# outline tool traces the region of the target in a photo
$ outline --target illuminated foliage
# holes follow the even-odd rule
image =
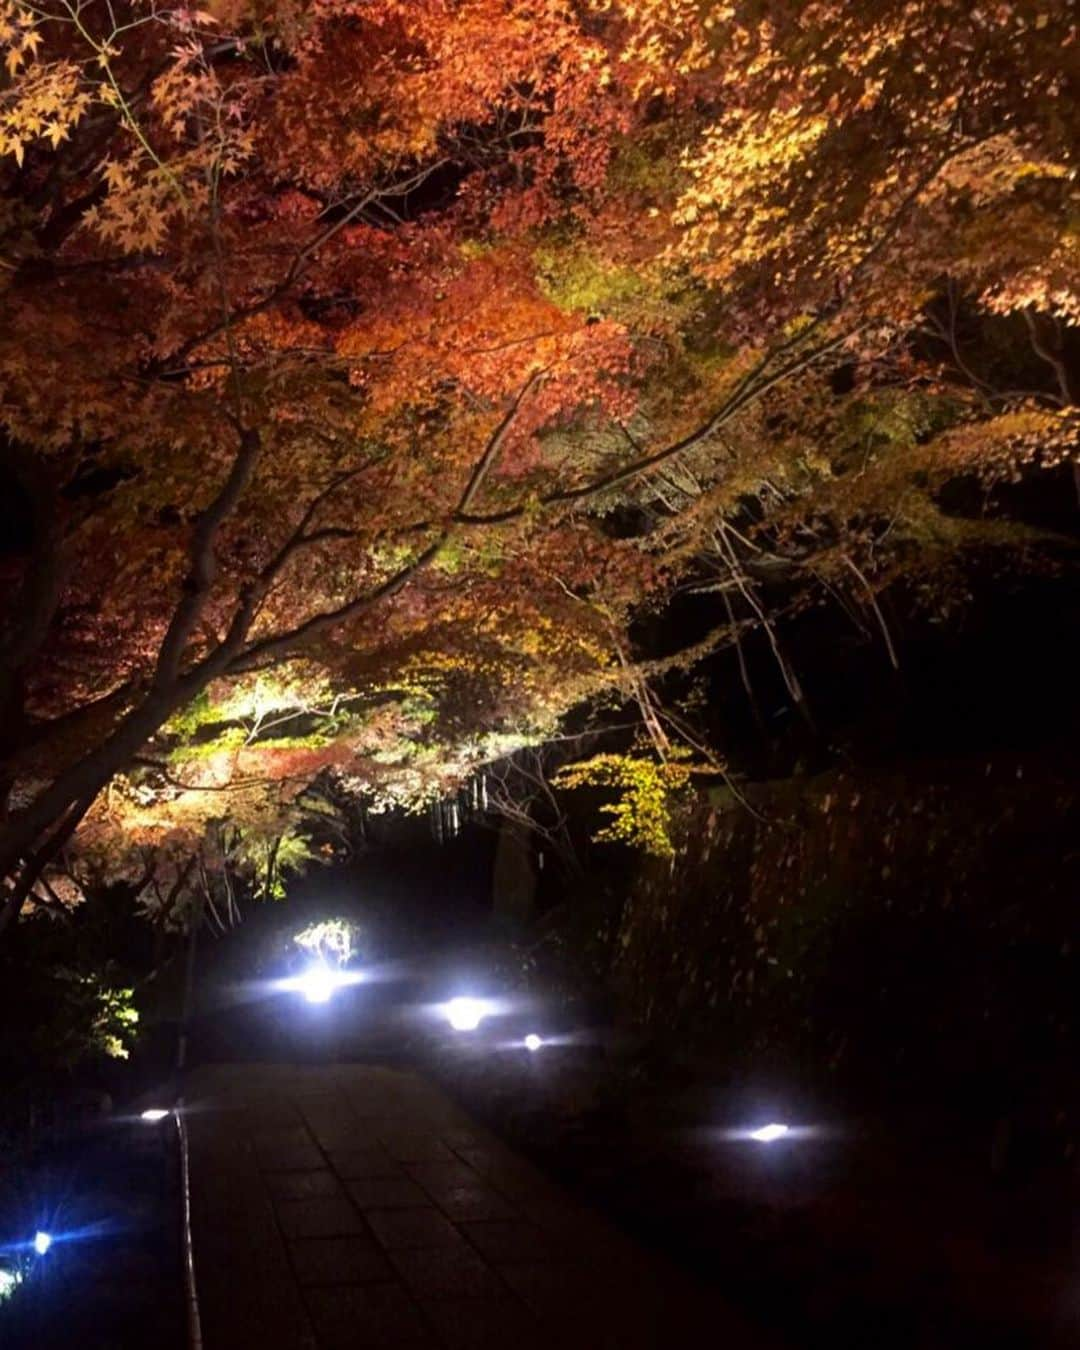
[[[127,1059],[140,1015],[132,1003],[134,989],[116,986],[111,968],[90,974],[62,967],[53,972],[57,993],[49,1021],[37,1029],[36,1036],[44,1053],[69,1066],[90,1055],[103,1055],[110,1058]]]
[[[293,940],[296,945],[321,961],[329,964],[332,960],[342,967],[348,964],[354,953],[354,943],[355,925],[344,919],[331,919],[312,924],[294,936]]]
[[[911,0],[711,4],[692,0],[216,0],[201,9],[142,0],[0,0],[0,423],[5,479],[26,503],[29,542],[2,563],[0,686],[0,927],[16,915],[59,850],[71,846],[141,875],[146,848],[175,869],[227,821],[252,843],[245,865],[275,894],[273,851],[303,851],[300,800],[313,782],[333,780],[381,805],[417,803],[459,785],[486,757],[548,736],[570,708],[602,695],[633,696],[632,618],[686,585],[721,596],[715,631],[676,665],[763,628],[796,704],[803,694],[782,650],[762,578],[794,609],[836,594],[887,632],[877,593],[904,576],[944,607],[962,549],[1030,546],[1029,532],[942,505],[949,483],[995,484],[1074,460],[1077,426],[1069,343],[1079,315],[1075,18],[1064,5]]]
[[[599,842],[621,843],[662,858],[673,858],[675,851],[672,835],[672,801],[687,785],[694,770],[688,763],[675,759],[664,762],[643,755],[606,753],[562,768],[554,779],[556,787],[569,789],[593,786],[616,788],[617,800],[600,805],[600,812],[611,817],[611,821],[593,836]]]

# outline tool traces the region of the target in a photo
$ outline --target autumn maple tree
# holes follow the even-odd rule
[[[942,575],[969,542],[1025,543],[1019,528],[945,513],[939,494],[945,482],[1055,468],[1075,454],[1071,330],[1078,317],[1076,32],[1065,5],[940,3],[720,4],[668,0],[209,0],[204,9],[147,0],[0,0],[6,75],[0,88],[0,416],[5,474],[27,525],[6,555],[0,693],[0,855],[5,923],[15,916],[70,839],[108,854],[129,843],[166,852],[178,837],[276,839],[319,774],[388,801],[420,801],[527,739],[543,739],[567,710],[614,688],[636,699],[649,675],[628,634],[634,615],[687,582],[717,592],[716,628],[682,662],[762,627],[797,703],[801,698],[761,578],[782,575],[791,604],[820,587],[851,592],[890,636],[876,597],[900,572]]]

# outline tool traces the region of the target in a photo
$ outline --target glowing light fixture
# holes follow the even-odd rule
[[[338,989],[361,982],[363,977],[359,972],[336,970],[322,963],[314,963],[299,975],[278,981],[277,987],[284,990],[300,992],[309,1003],[319,1004],[328,1002]]]
[[[789,1131],[789,1126],[781,1123],[769,1123],[762,1127],[750,1132],[750,1138],[763,1143],[770,1143],[787,1135]]]
[[[458,1031],[474,1031],[489,1011],[489,1007],[484,1001],[468,997],[458,997],[449,1001],[444,1007],[445,1015],[452,1028]]]
[[[329,1001],[335,989],[335,984],[332,972],[324,966],[313,966],[300,977],[300,990],[309,1003],[324,1003]]]
[[[52,1236],[48,1233],[40,1230],[35,1233],[32,1245],[37,1255],[44,1256],[49,1250],[53,1241]]]
[[[531,1033],[524,1038],[523,1043],[526,1049],[534,1053],[540,1049],[544,1044],[543,1039],[537,1034]]]
[[[140,1116],[141,1120],[148,1123],[158,1123],[170,1114],[169,1110],[164,1108],[150,1108],[143,1111]]]

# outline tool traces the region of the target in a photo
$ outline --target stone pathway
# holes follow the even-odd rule
[[[186,1091],[191,1157],[194,1248],[205,1350],[364,1350],[368,1347],[440,1347],[444,1350],[527,1350],[555,1345],[561,1350],[672,1350],[700,1346],[763,1350],[767,1342],[732,1311],[586,1210],[470,1119],[433,1086],[410,1073],[362,1065],[241,1065],[208,1066],[191,1075]]]

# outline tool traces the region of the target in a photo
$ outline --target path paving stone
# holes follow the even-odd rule
[[[540,1323],[516,1300],[443,1299],[423,1302],[424,1312],[450,1350],[538,1350],[546,1339]]]
[[[347,1148],[339,1150],[328,1150],[329,1163],[343,1180],[352,1180],[392,1177],[404,1175],[401,1165],[393,1161],[387,1153],[379,1148]]]
[[[431,1191],[475,1183],[478,1179],[476,1172],[455,1157],[452,1161],[429,1161],[408,1163],[404,1164],[405,1172],[427,1190]]]
[[[450,1221],[434,1207],[414,1208],[373,1210],[367,1216],[367,1220],[380,1243],[388,1250],[464,1246],[461,1234]]]
[[[343,1189],[341,1179],[328,1169],[304,1172],[285,1172],[270,1174],[265,1177],[266,1186],[272,1198],[276,1200],[293,1200],[340,1195]]]
[[[356,1237],[300,1239],[289,1243],[289,1250],[299,1283],[305,1286],[363,1283],[393,1280],[393,1272],[385,1257],[373,1240],[365,1235]]]
[[[362,1211],[380,1209],[396,1209],[424,1206],[430,1202],[430,1196],[407,1176],[377,1176],[348,1181],[348,1191],[353,1201]]]
[[[365,1232],[362,1218],[345,1196],[320,1196],[312,1198],[277,1202],[276,1212],[282,1233],[288,1238],[334,1237]]]
[[[492,1189],[479,1184],[453,1185],[443,1189],[428,1188],[428,1192],[447,1216],[457,1222],[476,1220],[512,1218],[517,1212],[507,1200]]]
[[[391,1260],[407,1285],[421,1298],[485,1298],[497,1300],[505,1295],[507,1289],[492,1268],[462,1240],[459,1245],[394,1250],[389,1253]]]
[[[429,1082],[381,1065],[211,1065],[192,1074],[186,1094],[190,1142],[194,1246],[205,1350],[474,1350],[645,1350],[767,1350],[774,1345],[665,1262],[647,1254],[472,1121]]]
[[[261,1170],[274,1172],[316,1170],[322,1165],[323,1158],[312,1137],[302,1126],[289,1129],[255,1133],[254,1140],[255,1149]]]
[[[420,1310],[401,1286],[391,1284],[312,1290],[307,1299],[318,1341],[329,1350],[356,1350],[371,1347],[434,1346],[439,1344],[430,1331]]]
[[[453,1165],[457,1163],[457,1159],[453,1151],[441,1139],[437,1134],[413,1133],[409,1134],[390,1135],[382,1140],[391,1157],[400,1162],[413,1163],[435,1162]]]
[[[526,1220],[510,1219],[491,1221],[473,1221],[461,1223],[459,1229],[491,1264],[498,1266],[544,1261],[559,1260],[559,1250],[554,1239],[534,1224]]]

